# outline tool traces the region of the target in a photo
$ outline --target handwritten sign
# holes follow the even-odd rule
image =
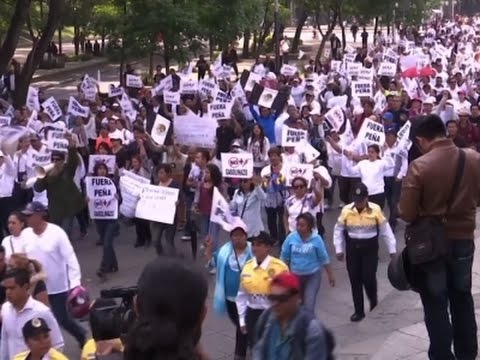
[[[221,153],[222,171],[222,176],[226,178],[239,178],[250,179],[253,175],[253,157],[252,153]]]
[[[283,64],[281,68],[280,73],[285,76],[294,76],[298,71],[298,69],[296,67],[296,66],[285,64]]]
[[[288,125],[283,125],[282,130],[282,146],[286,147],[291,146],[289,147],[294,147],[301,143],[303,141],[307,139],[307,131],[305,130],[292,128],[287,126]]]
[[[126,77],[126,86],[132,88],[143,88],[143,82],[140,76],[129,74],[127,74]]]
[[[93,176],[85,178],[86,187],[86,191],[88,199],[88,206],[91,219],[118,219],[118,201],[116,196],[117,192],[114,182],[110,178]]]
[[[356,78],[359,74],[361,69],[362,69],[362,65],[361,63],[351,62],[347,64],[347,72],[348,76],[353,77],[355,76]]]
[[[180,83],[180,92],[183,94],[194,94],[197,92],[198,88],[198,83],[195,81],[191,79],[185,80],[182,79]]]
[[[179,144],[198,147],[213,148],[215,144],[216,129],[218,125],[217,121],[213,120],[208,117],[201,118],[193,113],[188,113],[185,115],[179,115],[175,116],[173,123],[176,139]]]
[[[134,218],[136,210],[137,204],[140,198],[140,195],[144,186],[150,183],[149,179],[143,177],[135,174],[129,171],[123,170],[122,175],[119,182],[120,184],[120,189],[122,196],[122,202],[119,209],[121,214],[128,218]]]
[[[378,75],[383,76],[394,77],[396,73],[397,68],[397,64],[396,63],[386,62],[385,61],[381,63],[379,68],[378,71]]]
[[[178,105],[180,104],[180,92],[178,92],[164,91],[163,96],[164,94],[164,100],[165,104]]]
[[[124,93],[124,89],[121,87],[116,87],[112,85],[109,87],[108,96],[110,98],[123,96],[121,95]]]
[[[138,218],[166,224],[173,224],[174,222],[176,211],[176,202],[178,201],[179,189],[147,184],[143,186],[143,187],[136,209],[136,217]]]

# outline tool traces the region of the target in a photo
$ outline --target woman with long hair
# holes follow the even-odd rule
[[[21,253],[25,252],[25,240],[21,237],[22,231],[27,227],[25,216],[20,212],[14,211],[16,212],[12,212],[8,218],[8,230],[10,235],[6,236],[2,241],[2,245],[5,249],[5,257],[7,261],[13,253]]]
[[[254,169],[254,174],[260,174],[261,170],[267,165],[268,161],[268,152],[270,148],[270,143],[268,139],[265,135],[263,129],[259,124],[255,124],[252,129],[252,134],[247,143],[247,151],[253,155]]]
[[[205,360],[206,356],[202,352],[199,342],[201,337],[202,324],[207,312],[206,302],[208,293],[208,283],[200,271],[178,260],[164,258],[157,259],[146,265],[138,281],[138,290],[135,302],[136,319],[125,340],[124,360]]]

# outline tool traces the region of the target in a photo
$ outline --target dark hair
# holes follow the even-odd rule
[[[372,149],[378,154],[380,154],[380,149],[378,145],[376,144],[371,144],[369,145],[368,145],[367,149]]]
[[[308,212],[304,213],[301,213],[301,214],[297,216],[296,221],[303,220],[305,221],[310,229],[311,231],[315,226],[315,220],[312,214]]]
[[[136,159],[141,165],[143,162],[142,157],[140,155],[136,154],[135,154],[133,155],[132,155],[130,160],[133,161],[131,160]]]
[[[108,174],[108,168],[106,164],[102,162],[96,162],[93,168],[93,172],[94,176],[97,176],[98,171],[102,166],[107,172],[107,176]]]
[[[156,172],[158,174],[159,171],[162,170],[168,175],[171,175],[172,173],[172,165],[169,163],[163,163],[158,165]]]
[[[214,187],[220,187],[220,186],[222,183],[222,175],[219,168],[214,164],[207,164],[206,169],[210,172],[210,176],[211,182]],[[212,186],[212,190],[213,192],[213,188]]]
[[[249,187],[249,191],[251,192],[255,189],[255,185],[253,184],[252,179],[241,179],[241,182],[249,181],[250,185]],[[243,194],[244,192],[242,187],[239,187],[238,191]]]
[[[457,121],[452,119],[453,120],[448,120],[445,125],[447,128],[449,124],[452,123],[454,123],[458,128],[458,124]]]
[[[97,151],[98,153],[101,148],[102,148],[107,151],[108,154],[112,154],[111,148],[107,142],[101,142],[98,146]]]
[[[270,155],[274,154],[281,157],[282,152],[281,148],[277,146],[275,146],[271,147],[268,151],[268,156],[272,156]]]
[[[5,254],[6,250],[4,246],[2,245],[0,245],[0,254]]]
[[[200,153],[204,159],[208,162],[210,159],[210,154],[208,150],[202,149],[200,149],[196,152],[199,153]]]
[[[25,269],[19,268],[14,268],[7,270],[7,271],[3,277],[3,280],[7,279],[12,278],[14,279],[16,284],[20,286],[23,286],[30,283],[30,275],[31,277],[30,271]]]
[[[301,177],[295,177],[292,181],[292,186],[294,186],[294,183],[297,181],[301,181],[305,187],[308,187],[308,182],[305,178]]]
[[[445,125],[439,116],[434,114],[426,116],[417,118],[416,122],[416,126],[414,126],[414,136],[424,138],[430,141],[438,137],[446,137],[446,130]]]
[[[260,124],[256,123],[252,128],[252,132],[251,139],[252,145],[255,140],[255,136],[253,130],[256,126],[257,127],[261,130],[260,131],[259,140],[258,138],[260,148],[259,149],[261,154],[263,153],[265,146],[265,134],[263,128]]]
[[[258,234],[251,239],[252,243],[258,242],[269,246],[273,246],[273,242],[274,243],[271,237],[268,233],[264,231],[260,231]]]
[[[117,308],[117,302],[113,299],[109,299],[99,298],[94,301],[89,313],[89,321],[93,339],[96,341],[109,340],[119,338],[121,335],[121,326],[118,326],[116,319],[117,317],[113,310]]]
[[[11,216],[15,216],[22,224],[23,222],[23,228],[27,227],[26,226],[26,220],[27,222],[26,216],[19,211],[14,211],[9,214],[9,218]]]
[[[135,124],[133,128],[133,132],[138,132],[142,134],[146,133],[145,132],[145,130],[143,126],[144,125],[139,124]]]
[[[179,260],[164,258],[158,258],[145,266],[138,281],[138,291],[136,300],[137,318],[128,335],[125,344],[124,360],[191,360],[194,356],[194,348],[200,339],[201,333],[200,323],[205,307],[208,290],[208,284],[200,269],[194,268]]]

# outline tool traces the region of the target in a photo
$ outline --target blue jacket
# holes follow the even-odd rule
[[[275,122],[279,114],[277,112],[273,113],[273,111],[269,116],[265,117],[262,116],[257,112],[252,104],[250,104],[250,110],[255,120],[262,128],[266,137],[267,137],[271,145],[276,144],[275,133]],[[278,139],[279,143],[282,139]]]
[[[309,239],[307,241],[303,241],[298,232],[294,231],[288,235],[282,246],[280,259],[289,265],[290,271],[298,275],[308,275],[316,272],[325,265],[330,263],[330,259],[323,240],[317,232],[313,232]]]

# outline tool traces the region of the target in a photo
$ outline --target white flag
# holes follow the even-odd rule
[[[40,107],[38,93],[38,89],[35,88],[30,86],[28,90],[27,97],[26,105],[30,111],[40,111]]]
[[[211,212],[210,217],[210,221],[219,224],[225,231],[230,232],[232,229],[232,225],[234,222],[234,217],[230,210],[229,204],[220,192],[217,187],[214,187]]]
[[[299,50],[298,57],[299,60],[302,59],[305,54],[306,53],[301,50]]]
[[[89,116],[90,111],[89,107],[83,106],[77,101],[74,97],[70,96],[68,106],[67,113],[71,114],[75,116],[79,116],[85,118]]]

